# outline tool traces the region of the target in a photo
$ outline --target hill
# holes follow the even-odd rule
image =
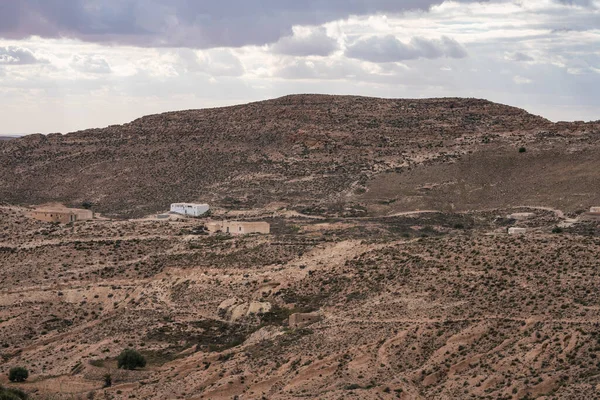
[[[13,204],[32,204],[56,201],[77,205],[85,201],[93,202],[97,210],[113,216],[139,216],[166,209],[172,201],[204,201],[221,207],[256,208],[275,202],[298,209],[331,214],[349,206],[374,214],[441,206],[437,200],[440,195],[459,209],[494,198],[494,205],[516,202],[538,202],[577,208],[581,202],[559,199],[556,184],[587,201],[600,200],[590,189],[599,183],[597,174],[591,174],[598,159],[598,124],[568,123],[555,124],[519,109],[482,100],[453,98],[416,100],[394,100],[349,96],[295,95],[272,100],[231,107],[175,112],[143,117],[128,124],[65,134],[33,135],[0,143],[0,197]],[[564,180],[558,176],[571,159],[586,160],[576,172],[576,179]],[[518,157],[516,147],[527,146],[527,154]],[[504,187],[495,184],[504,181],[506,170],[511,177]],[[468,201],[466,193],[477,193],[475,201]],[[453,182],[452,175],[464,173],[459,182]],[[498,200],[498,193],[507,193],[506,200]],[[510,195],[513,189],[520,195],[516,198]],[[520,170],[527,179],[519,180]]]
[[[600,213],[582,212],[600,204],[600,123],[553,123],[515,108],[475,99],[392,100],[357,97],[302,95],[233,107],[177,112],[145,117],[124,125],[65,134],[33,135],[0,143],[0,387],[22,389],[36,399],[300,399],[592,399],[600,390]],[[57,201],[71,205],[92,201],[96,210],[115,217],[143,216],[166,209],[170,201],[210,201],[214,213],[207,218],[98,218],[66,224],[46,223],[29,218],[27,205]],[[204,222],[227,219],[270,222],[270,235],[204,234]],[[119,353],[134,347],[147,361],[146,366],[132,371],[117,369]],[[7,373],[17,365],[28,369],[30,376],[24,383],[9,383]],[[508,234],[513,227],[521,228],[519,235]]]

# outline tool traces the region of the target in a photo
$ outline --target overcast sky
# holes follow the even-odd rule
[[[352,94],[405,98],[457,96],[482,98],[521,107],[552,120],[600,120],[600,0],[493,0],[487,1],[379,0],[0,0],[0,134],[65,132],[126,122],[143,115],[172,110],[231,105],[296,93]]]

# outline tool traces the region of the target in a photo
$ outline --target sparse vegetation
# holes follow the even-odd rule
[[[30,146],[26,139],[0,151],[2,201],[40,203],[49,198],[73,204],[93,198],[93,208],[111,217],[141,216],[161,210],[174,199],[195,199],[209,192],[215,218],[265,219],[271,224],[273,234],[260,236],[206,235],[200,220],[100,219],[70,226],[43,223],[25,218],[26,208],[0,204],[0,300],[3,305],[0,323],[0,363],[27,366],[36,376],[23,386],[42,399],[69,385],[75,396],[134,398],[255,398],[406,397],[471,399],[545,396],[553,400],[594,397],[600,362],[600,294],[598,260],[600,225],[581,204],[597,198],[598,124],[554,124],[518,110],[475,99],[404,100],[295,96],[237,108],[171,113],[143,118],[125,126],[47,138]],[[317,312],[321,321],[304,328],[285,324],[291,314]],[[527,235],[506,235],[510,226],[527,227]],[[567,179],[554,179],[576,165],[578,171]],[[517,155],[520,145],[536,157]],[[70,184],[65,192],[56,192],[66,180]]]
[[[14,367],[9,370],[9,372],[8,377],[11,382],[24,382],[29,377],[29,373],[27,369],[23,367]]]
[[[29,398],[27,394],[23,391],[15,388],[6,388],[2,386],[0,386],[0,400],[26,400]]]
[[[129,370],[133,370],[139,368],[144,368],[146,365],[146,359],[137,351],[133,349],[124,349],[120,354],[117,359],[118,364],[118,368],[128,369]]]

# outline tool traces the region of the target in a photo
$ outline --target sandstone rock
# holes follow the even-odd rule
[[[247,315],[256,314],[260,314],[265,313],[270,311],[272,307],[270,303],[268,302],[251,302],[248,308]]]

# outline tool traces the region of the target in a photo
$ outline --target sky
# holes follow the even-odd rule
[[[232,105],[298,93],[350,94],[391,98],[478,97],[519,107],[552,120],[600,120],[600,0],[491,0],[487,1],[395,0],[0,0],[0,134],[17,134],[66,132],[127,122],[144,115],[168,111]]]

